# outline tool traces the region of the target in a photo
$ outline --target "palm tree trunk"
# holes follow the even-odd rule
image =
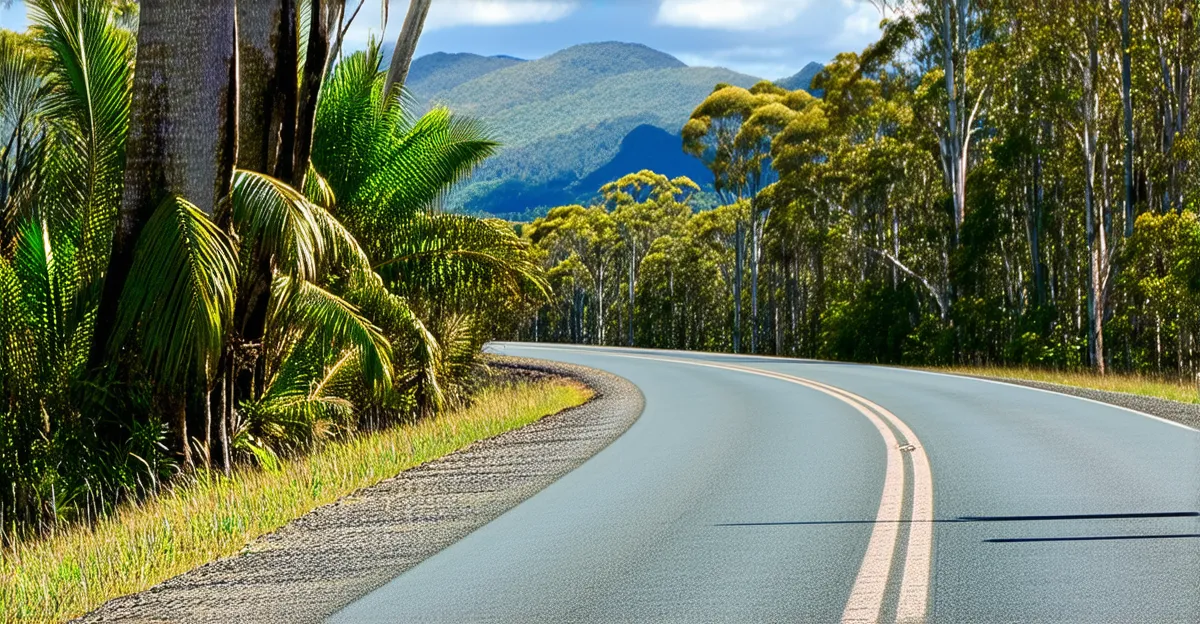
[[[272,174],[279,154],[281,139],[291,140],[291,133],[283,133],[285,118],[291,119],[294,125],[294,112],[289,116],[285,112],[289,107],[295,111],[297,94],[296,47],[296,13],[295,0],[237,0],[240,106],[239,117],[238,168]]]
[[[294,157],[294,168],[289,180],[295,188],[303,188],[304,179],[307,174],[311,153],[317,104],[321,87],[324,80],[329,51],[330,36],[329,27],[339,0],[310,0],[310,29],[305,53],[306,57],[300,89],[295,130],[296,142]]]
[[[237,85],[236,14],[235,0],[142,0],[140,7],[136,70],[134,78],[123,201],[117,221],[111,262],[105,281],[92,356],[93,366],[102,365],[115,326],[118,303],[131,267],[137,242],[145,223],[165,196],[172,194],[186,199],[210,215],[229,191],[237,150]],[[178,450],[190,464],[186,438],[186,409],[180,406]]]
[[[394,86],[402,86],[405,82],[432,0],[410,0],[408,12],[393,53],[386,80],[384,93],[389,93]]]

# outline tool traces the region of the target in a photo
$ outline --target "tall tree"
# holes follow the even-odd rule
[[[407,14],[396,43],[384,86],[385,92],[389,92],[395,87],[404,85],[421,33],[433,0],[410,0]]]
[[[199,0],[195,2],[176,2],[172,0],[143,0],[140,7],[137,52],[123,200],[113,239],[113,251],[99,311],[100,339],[95,343],[100,357],[93,356],[93,363],[103,362],[103,351],[117,326],[117,309],[131,272],[140,236],[167,195],[182,198],[210,217],[228,194],[237,152],[237,75],[236,8],[234,0]],[[192,462],[187,433],[186,401],[176,398],[171,406],[177,447],[186,464]]]

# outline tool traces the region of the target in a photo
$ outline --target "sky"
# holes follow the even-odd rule
[[[503,54],[528,59],[539,58],[575,44],[603,41],[619,41],[640,43],[671,54],[690,65],[724,67],[762,78],[777,79],[792,75],[810,61],[825,62],[841,51],[859,51],[878,37],[880,16],[875,7],[865,0],[435,0],[417,52],[418,56],[434,52],[469,52],[487,55]],[[367,0],[347,37],[349,48],[362,48],[370,36],[381,36],[382,0]],[[18,0],[9,9],[0,8],[0,27],[21,30],[26,22],[24,5]],[[390,0],[388,28],[384,34],[389,40],[397,35],[409,1]],[[356,6],[357,0],[347,0],[347,5]]]

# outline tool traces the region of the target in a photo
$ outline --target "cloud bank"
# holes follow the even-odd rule
[[[578,8],[579,4],[576,0],[439,0],[432,5],[426,24],[426,29],[435,30],[461,26],[505,26],[523,24],[552,22],[560,20],[568,16]]]
[[[796,21],[810,4],[812,0],[662,0],[656,18],[658,24],[672,26],[711,29],[752,31],[775,28]]]

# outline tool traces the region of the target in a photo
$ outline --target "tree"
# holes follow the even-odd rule
[[[640,266],[655,241],[661,237],[679,231],[691,212],[689,202],[691,195],[700,191],[700,187],[686,177],[673,179],[646,170],[626,176],[601,188],[601,194],[616,224],[616,228],[626,249],[628,310],[627,345],[634,345],[635,317],[635,293]]]
[[[389,92],[395,87],[404,85],[426,18],[432,4],[432,0],[410,0],[407,14],[396,43],[384,86],[385,92]]]

